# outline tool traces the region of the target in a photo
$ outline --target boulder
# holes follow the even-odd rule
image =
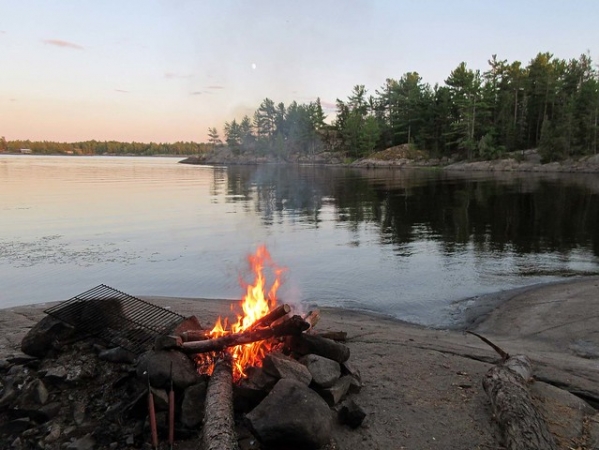
[[[309,371],[312,377],[312,381],[319,387],[326,388],[333,386],[339,378],[341,374],[340,364],[337,362],[321,356],[313,354],[309,354],[299,359],[299,362],[305,365]]]
[[[282,378],[274,387],[264,400],[246,416],[249,425],[262,444],[276,448],[303,449],[317,449],[328,443],[331,436],[331,421],[330,410],[326,403],[312,390],[306,386],[306,384],[290,378]]]
[[[189,387],[185,390],[181,408],[181,423],[188,428],[194,428],[198,426],[202,423],[204,417],[205,401],[207,385],[203,379],[202,381]]]
[[[318,391],[323,399],[324,399],[329,406],[333,406],[337,404],[347,394],[352,382],[352,376],[346,375],[336,381],[334,385],[328,388],[322,389],[318,389]]]
[[[35,325],[31,329],[23,339],[21,343],[21,350],[28,355],[40,358],[44,357],[53,347],[56,343],[73,336],[76,333],[74,328],[51,316],[46,316]]]
[[[140,358],[137,367],[137,376],[145,381],[149,375],[151,385],[157,388],[170,386],[171,368],[172,363],[172,377],[174,386],[179,389],[184,389],[198,382],[200,377],[196,370],[195,365],[189,357],[182,353],[177,351],[150,351],[143,354]]]

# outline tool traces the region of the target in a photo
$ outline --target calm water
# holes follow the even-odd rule
[[[167,158],[49,157],[0,155],[0,307],[67,299],[101,283],[135,295],[156,295],[239,299],[242,294],[238,279],[247,275],[245,257],[265,242],[275,262],[288,269],[280,297],[289,302],[338,306],[382,312],[406,320],[431,325],[449,324],[455,300],[578,274],[597,273],[599,266],[599,176],[535,176],[451,175],[436,171],[353,170],[345,168],[265,166],[221,168],[182,165]]]

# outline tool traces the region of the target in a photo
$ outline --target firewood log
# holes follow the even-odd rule
[[[506,450],[558,450],[555,440],[547,428],[546,422],[536,408],[533,403],[527,384],[532,375],[532,369],[530,359],[523,355],[515,355],[496,365],[489,370],[483,379],[483,387],[491,402],[493,413],[504,436]]]
[[[203,448],[206,450],[234,450],[238,449],[238,444],[234,428],[233,394],[232,379],[232,366],[229,358],[223,357],[216,362],[212,375],[208,383],[205,402],[205,417],[203,427]]]
[[[312,354],[316,354],[335,361],[342,363],[348,360],[350,355],[350,349],[345,345],[326,338],[321,337],[317,335],[302,333],[302,334],[290,337],[287,342],[289,349],[293,352],[301,355]]]
[[[468,330],[467,333],[474,335],[493,348],[502,357],[501,362],[497,364],[488,371],[483,379],[483,387],[491,402],[493,414],[503,434],[504,440],[504,445],[507,450],[559,450],[555,440],[549,431],[546,422],[534,405],[527,384],[532,378],[532,365],[530,359],[523,355],[511,356],[505,351],[486,338]]]
[[[182,344],[181,350],[186,353],[203,353],[207,352],[220,351],[228,347],[246,344],[276,337],[295,335],[300,334],[310,326],[300,317],[296,315],[276,326],[227,335],[217,338],[200,341],[186,342]]]
[[[249,328],[249,330],[253,330],[262,327],[266,327],[272,325],[276,320],[281,318],[285,316],[291,311],[291,307],[287,304],[283,304],[274,309],[267,314],[255,321]]]

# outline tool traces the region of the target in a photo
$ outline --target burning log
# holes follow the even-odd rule
[[[189,330],[179,333],[178,335],[182,340],[183,342],[196,341],[210,339],[210,330]]]
[[[238,448],[234,427],[233,404],[232,369],[231,361],[226,357],[218,360],[215,365],[212,375],[208,383],[205,404],[205,418],[203,428],[203,448],[206,450],[233,450]]]
[[[335,361],[342,363],[348,360],[350,355],[350,348],[333,340],[321,337],[322,336],[303,333],[303,334],[292,336],[287,343],[289,347],[292,351],[301,355],[312,354],[316,354]]]
[[[250,343],[277,337],[299,335],[310,326],[301,317],[296,315],[275,326],[271,327],[245,331],[240,333],[231,334],[217,338],[207,340],[192,342],[186,342],[182,344],[181,350],[186,353],[204,353],[208,352],[221,351],[226,348]]]
[[[261,327],[267,327],[272,325],[276,320],[281,318],[285,316],[291,311],[291,307],[287,304],[283,304],[274,309],[267,314],[255,321],[249,328],[249,330],[254,330]]]

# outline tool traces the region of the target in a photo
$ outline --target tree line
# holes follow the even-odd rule
[[[409,72],[396,79],[390,78],[371,95],[363,85],[356,85],[346,100],[336,99],[336,118],[327,125],[319,99],[306,105],[293,102],[287,107],[268,98],[263,101],[252,117],[246,116],[239,122],[235,120],[224,124],[224,140],[234,153],[250,152],[270,154],[287,158],[297,155],[309,155],[324,151],[337,152],[348,158],[359,158],[379,150],[407,143],[425,151],[432,157],[457,157],[461,159],[493,159],[510,152],[538,148],[545,161],[598,153],[599,73],[588,54],[569,60],[556,58],[550,53],[539,53],[525,66],[519,61],[509,62],[492,55],[486,71],[469,69],[463,61],[451,72],[442,85],[425,83],[417,72]],[[210,144],[222,145],[217,128],[209,128]]]
[[[195,155],[207,152],[211,144],[190,142],[160,143],[119,142],[117,141],[98,141],[94,140],[88,141],[70,143],[45,141],[15,140],[7,141],[4,137],[0,137],[0,151],[14,152],[18,152],[22,149],[29,149],[36,154],[67,154],[90,155],[141,155],[145,156],[158,155]]]

